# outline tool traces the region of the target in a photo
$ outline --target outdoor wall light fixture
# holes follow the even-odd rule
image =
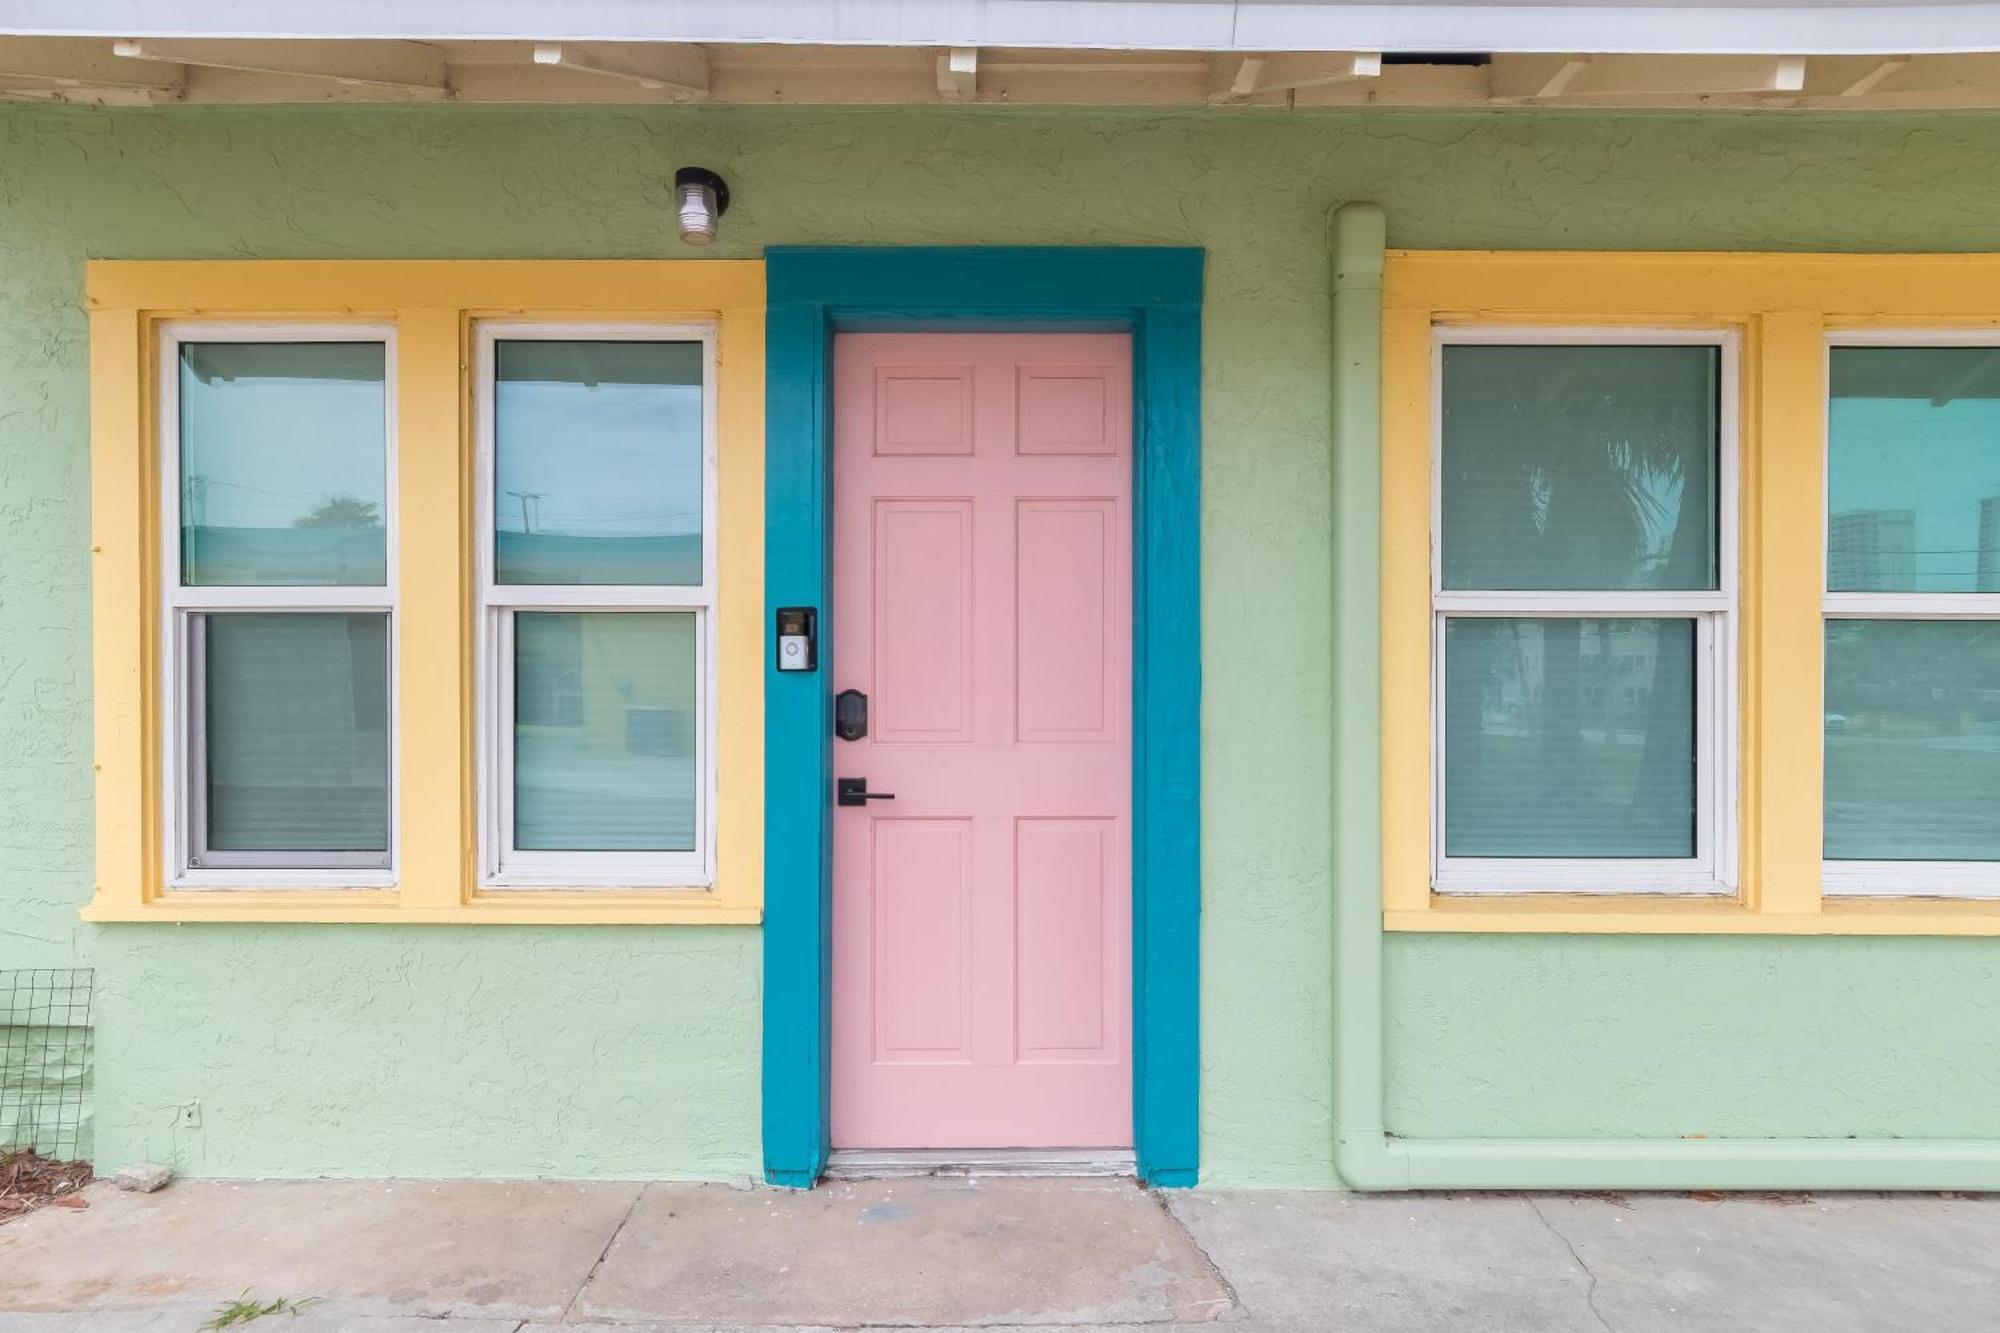
[[[720,217],[728,210],[730,199],[728,187],[718,174],[703,167],[681,167],[675,174],[675,197],[678,232],[681,240],[690,245],[706,246],[716,239]]]

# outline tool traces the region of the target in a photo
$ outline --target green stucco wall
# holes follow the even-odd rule
[[[737,197],[717,256],[749,255],[766,243],[1197,243],[1210,251],[1205,370],[1204,1179],[1213,1184],[1329,1185],[1331,1084],[1328,427],[1327,211],[1342,199],[1373,198],[1387,206],[1392,244],[1423,247],[2000,249],[2000,118],[1361,113],[1303,116],[749,111],[196,109],[108,112],[0,109],[0,773],[0,967],[89,962],[101,976],[97,1140],[103,1165],[156,1156],[208,1174],[748,1175],[757,1172],[759,945],[753,929],[79,926],[91,872],[85,325],[79,301],[85,257],[682,257],[664,210],[672,168],[701,161],[726,173]],[[1992,1135],[2000,1132],[2000,954],[1981,940],[1434,937],[1388,940],[1389,1126],[1409,1135]],[[176,1129],[176,1107],[199,1100],[201,1127]]]

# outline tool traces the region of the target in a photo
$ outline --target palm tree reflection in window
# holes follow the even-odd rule
[[[1444,348],[1441,579],[1446,591],[1677,591],[1718,587],[1717,497],[1720,348],[1696,345],[1475,345]],[[1694,635],[1688,618],[1527,617],[1452,621],[1446,630],[1447,852],[1462,856],[1688,857],[1695,853]]]

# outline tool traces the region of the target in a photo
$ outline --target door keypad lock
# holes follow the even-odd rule
[[[836,779],[836,805],[846,807],[864,807],[871,801],[896,799],[893,793],[872,793],[867,790],[867,778],[840,777]]]

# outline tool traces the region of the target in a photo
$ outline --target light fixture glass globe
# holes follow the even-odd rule
[[[676,208],[678,232],[681,240],[687,244],[704,246],[713,242],[717,234],[718,210],[714,188],[704,183],[682,182],[676,188]]]
[[[731,190],[721,176],[708,168],[697,166],[683,166],[676,171],[674,179],[674,195],[677,229],[681,240],[688,245],[703,246],[711,244],[717,237],[720,218],[729,210]]]

